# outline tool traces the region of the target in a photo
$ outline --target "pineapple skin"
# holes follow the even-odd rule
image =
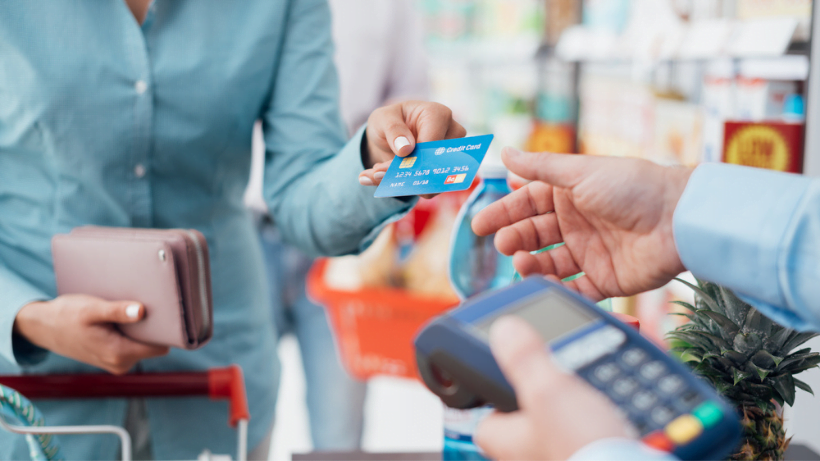
[[[793,376],[820,364],[820,354],[807,349],[793,350],[813,337],[817,333],[801,333],[773,322],[728,289],[712,283],[698,280],[697,286],[678,279],[695,290],[695,305],[678,301],[674,301],[689,311],[681,314],[690,320],[667,335],[674,352],[693,369],[695,373],[712,384],[718,392],[735,405],[744,428],[744,435],[731,460],[782,460],[790,439],[786,437],[781,410],[784,404],[793,405],[797,388],[813,393],[808,385]]]

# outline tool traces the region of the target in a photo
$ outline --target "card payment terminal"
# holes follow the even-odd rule
[[[518,408],[514,392],[494,360],[488,344],[488,332],[493,321],[503,315],[517,315],[532,325],[549,344],[557,361],[564,367],[573,371],[612,400],[625,413],[647,445],[670,452],[684,460],[721,459],[732,452],[739,440],[740,426],[736,413],[709,385],[691,373],[684,364],[669,356],[634,330],[588,300],[558,284],[540,277],[531,277],[517,284],[467,301],[458,308],[435,319],[424,328],[415,340],[416,355],[420,373],[426,385],[450,407],[466,409],[489,404],[501,411],[514,411]]]

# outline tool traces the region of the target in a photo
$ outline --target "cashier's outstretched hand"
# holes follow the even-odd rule
[[[690,169],[665,167],[643,160],[567,154],[537,153],[523,153],[507,147],[501,155],[509,170],[533,182],[485,208],[472,222],[473,231],[482,236],[496,233],[495,244],[500,253],[514,256],[514,266],[523,275],[538,273],[563,279],[584,271],[586,275],[564,284],[595,300],[635,294],[662,286],[685,269],[677,252],[673,236],[672,216],[691,173]],[[529,252],[562,242],[566,245],[534,255]]]
[[[359,182],[366,186],[379,185],[394,156],[405,157],[413,151],[417,142],[426,142],[465,137],[466,129],[453,119],[452,111],[447,107],[438,103],[419,101],[405,101],[376,109],[370,116],[366,130],[367,140],[367,152],[363,152],[363,162],[366,170],[359,175]]]
[[[610,401],[575,375],[564,372],[552,360],[544,346],[544,342],[529,324],[517,317],[501,317],[490,329],[490,344],[495,358],[516,392],[519,410],[511,413],[493,413],[482,422],[476,433],[476,443],[494,460],[565,460],[588,444],[601,439],[630,437],[629,424]]]

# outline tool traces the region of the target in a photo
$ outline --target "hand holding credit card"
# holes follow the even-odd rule
[[[469,188],[490,145],[494,135],[479,136],[422,143],[418,143],[412,153],[405,157],[394,157],[374,196],[378,198],[389,197],[434,194],[464,190]]]

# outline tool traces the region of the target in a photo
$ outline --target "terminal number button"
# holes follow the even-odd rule
[[[625,364],[631,367],[636,367],[640,365],[647,357],[646,353],[642,350],[638,348],[630,348],[622,354],[621,359]]]
[[[658,381],[657,386],[659,390],[666,394],[673,394],[677,392],[683,388],[684,384],[683,379],[676,375],[668,375],[663,377]]]
[[[665,373],[666,368],[661,362],[657,361],[652,361],[642,366],[640,370],[640,374],[643,378],[651,381],[656,379]]]
[[[656,396],[652,393],[648,391],[640,391],[634,395],[632,401],[632,405],[639,410],[647,410],[655,404],[657,400]]]
[[[638,387],[638,383],[633,379],[628,377],[619,379],[612,384],[612,390],[617,396],[622,397],[626,397],[632,394]]]
[[[664,406],[659,406],[652,409],[650,416],[652,420],[657,426],[662,427],[670,421],[672,420],[675,415],[674,411]]]
[[[701,434],[703,430],[703,426],[699,419],[692,415],[688,414],[678,417],[667,425],[665,429],[666,434],[672,442],[678,445],[683,445],[688,443],[693,440]]]
[[[615,364],[611,363],[606,363],[599,366],[594,370],[593,375],[595,379],[602,383],[608,383],[617,376],[620,372],[619,368]]]

